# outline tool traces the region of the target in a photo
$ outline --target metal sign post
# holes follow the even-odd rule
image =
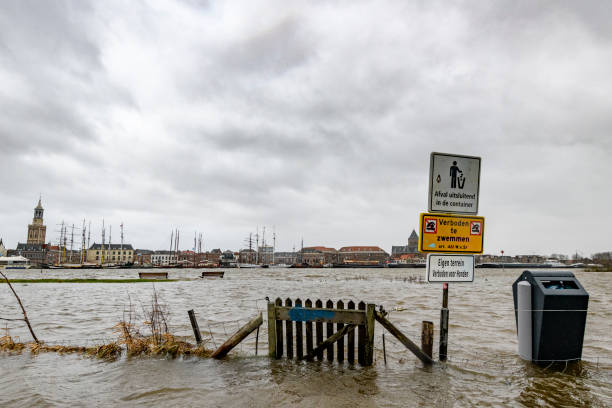
[[[448,306],[448,282],[473,282],[475,261],[472,253],[483,253],[484,231],[484,217],[478,217],[481,157],[432,152],[430,156],[430,164],[428,206],[429,213],[421,213],[420,221],[419,251],[427,253],[426,281],[443,283],[440,329],[439,358],[441,362],[447,360],[449,311]]]

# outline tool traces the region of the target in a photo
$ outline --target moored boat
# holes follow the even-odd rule
[[[30,269],[31,265],[29,259],[22,256],[11,256],[9,257],[0,257],[0,269],[16,269],[21,270]]]

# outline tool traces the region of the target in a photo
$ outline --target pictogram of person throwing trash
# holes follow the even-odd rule
[[[451,188],[456,188],[463,189],[465,184],[465,178],[462,171],[458,168],[457,163],[456,161],[453,161],[453,165],[450,168],[451,184]]]

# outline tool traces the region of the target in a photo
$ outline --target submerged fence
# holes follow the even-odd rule
[[[352,365],[355,361],[355,351],[357,351],[357,360],[359,364],[366,366],[373,365],[374,347],[374,321],[375,305],[361,302],[357,305],[351,300],[347,304],[345,309],[344,301],[340,300],[335,303],[331,300],[327,300],[324,308],[321,299],[316,300],[313,308],[313,302],[308,298],[302,305],[302,300],[298,298],[293,302],[290,298],[286,298],[284,306],[281,299],[277,298],[274,302],[268,301],[268,330],[269,356],[280,359],[284,354],[289,358],[323,360],[325,354],[328,361],[333,361],[335,357],[338,362],[346,360]]]

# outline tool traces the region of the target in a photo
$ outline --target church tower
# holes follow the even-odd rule
[[[413,230],[408,240],[407,253],[418,253],[418,235],[414,229]]]
[[[45,244],[46,232],[46,227],[43,223],[43,216],[44,210],[41,204],[41,200],[39,197],[39,201],[37,206],[34,210],[34,215],[32,224],[28,225],[28,229],[27,244],[36,244],[40,245]]]

